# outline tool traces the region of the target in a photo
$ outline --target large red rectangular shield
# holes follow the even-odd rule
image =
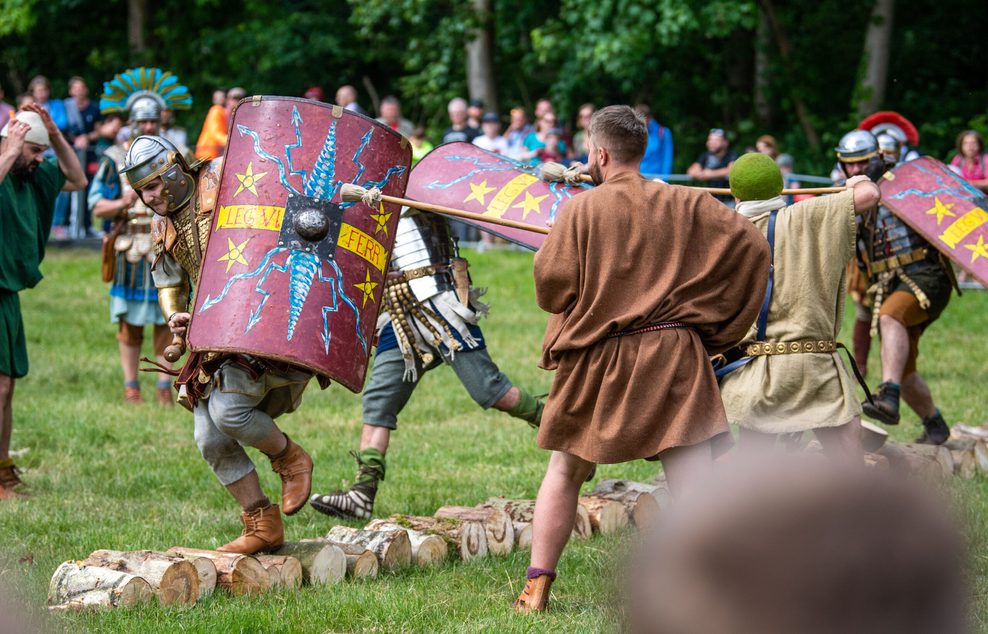
[[[482,149],[470,143],[455,142],[439,146],[420,160],[412,170],[405,195],[410,199],[482,214],[494,218],[508,219],[545,228],[547,220],[554,219],[562,203],[589,188],[589,184],[574,186],[542,180],[532,167]],[[460,219],[484,230],[536,251],[545,240],[546,235],[486,222]]]
[[[897,216],[918,232],[940,251],[983,284],[988,285],[988,201],[983,192],[967,182],[959,175],[937,160],[927,157],[923,157],[899,165],[881,181],[882,202]]]
[[[368,118],[330,104],[285,97],[255,97],[242,101],[234,113],[210,235],[204,256],[188,339],[193,350],[243,353],[291,363],[332,379],[355,392],[363,388],[400,208],[386,202],[374,209],[361,202],[342,202],[339,193],[343,182],[379,188],[387,195],[401,197],[404,193],[412,155],[405,137]]]

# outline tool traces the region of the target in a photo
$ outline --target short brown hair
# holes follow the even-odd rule
[[[643,156],[647,145],[648,137],[646,119],[627,105],[611,105],[596,111],[591,118],[587,131],[594,145],[607,149],[617,163],[627,164],[638,162]]]
[[[984,151],[984,140],[980,133],[974,130],[966,130],[959,134],[956,139],[956,149],[958,154],[963,156],[962,147],[964,139],[968,136],[973,136],[976,140],[978,144],[978,155],[982,154]]]

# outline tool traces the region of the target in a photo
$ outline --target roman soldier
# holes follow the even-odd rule
[[[297,408],[311,373],[292,366],[248,355],[193,352],[178,375],[179,399],[194,412],[196,442],[206,462],[242,508],[243,534],[218,550],[248,554],[276,548],[284,542],[281,512],[291,516],[303,507],[310,491],[312,462],[308,454],[280,430],[274,419]],[[197,287],[202,255],[210,232],[219,179],[219,160],[189,164],[173,144],[159,136],[140,136],[132,142],[121,170],[142,201],[156,213],[151,225],[155,260],[151,267],[159,302],[173,335],[184,336],[191,319],[189,311],[190,287]],[[282,482],[281,510],[267,498],[261,489],[253,463],[243,448],[250,445],[265,453]]]
[[[349,519],[368,519],[371,515],[379,483],[385,479],[385,458],[391,431],[397,428],[397,417],[411,396],[423,374],[445,363],[449,364],[476,403],[485,409],[493,407],[536,426],[540,424],[543,402],[511,382],[490,357],[478,320],[488,313],[488,306],[478,301],[484,290],[471,287],[466,260],[459,257],[446,220],[438,215],[405,209],[399,221],[379,325],[376,355],[369,382],[363,393],[363,425],[359,453],[355,453],[358,469],[354,484],[348,490],[312,495],[311,506],[322,513]]]
[[[925,239],[883,205],[879,205],[861,214],[858,230],[859,262],[869,277],[871,309],[869,326],[871,334],[881,333],[882,381],[872,402],[862,403],[863,414],[886,424],[898,425],[900,394],[922,420],[924,431],[916,442],[941,444],[949,438],[949,429],[933,400],[929,388],[917,370],[917,362],[919,341],[926,328],[938,318],[948,303],[953,285],[952,269],[939,252]],[[879,144],[872,132],[855,130],[844,135],[835,149],[841,167],[847,178],[864,173],[877,183],[890,167],[880,152]]]

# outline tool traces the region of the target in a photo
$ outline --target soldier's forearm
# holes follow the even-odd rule
[[[187,281],[178,285],[161,287],[157,291],[159,304],[161,308],[163,316],[168,319],[174,314],[188,311],[189,286]]]

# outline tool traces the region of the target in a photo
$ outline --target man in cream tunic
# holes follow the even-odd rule
[[[736,161],[730,173],[731,193],[738,199],[737,212],[747,217],[773,244],[773,270],[766,295],[768,310],[764,308],[739,347],[747,361],[723,378],[720,389],[729,421],[741,427],[741,447],[774,442],[775,435],[813,430],[828,454],[838,459],[861,459],[860,422],[861,408],[854,389],[854,381],[838,355],[835,341],[843,319],[846,266],[855,254],[856,214],[874,206],[880,199],[879,189],[866,177],[849,178],[847,191],[786,206],[780,195],[784,182],[776,164],[766,155],[751,153]]]

